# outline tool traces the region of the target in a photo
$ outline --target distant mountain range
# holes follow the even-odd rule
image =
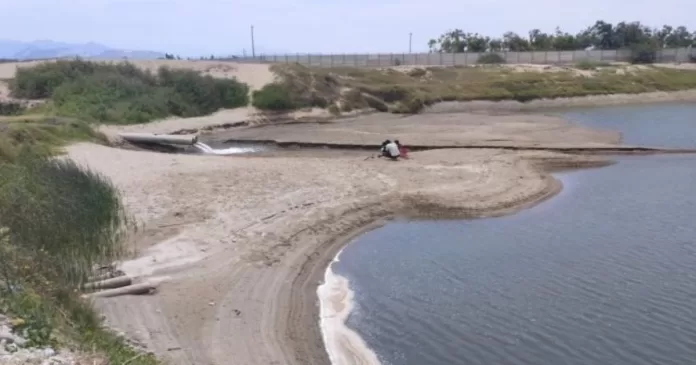
[[[118,59],[126,58],[133,59],[155,59],[163,57],[165,54],[161,52],[137,50],[125,50],[112,48],[98,43],[73,44],[48,40],[41,40],[30,42],[25,42],[0,39],[0,59],[12,59],[25,60],[55,58],[80,57],[85,58],[95,58]]]

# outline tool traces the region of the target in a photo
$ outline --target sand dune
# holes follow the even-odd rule
[[[153,71],[157,71],[159,67],[164,66],[176,69],[188,69],[198,71],[204,74],[219,78],[230,78],[234,77],[243,82],[248,84],[253,91],[274,80],[274,75],[269,69],[269,65],[265,64],[246,64],[230,62],[200,60],[129,60],[129,62],[141,68]],[[52,62],[50,61],[30,61],[28,62],[20,62],[0,63],[0,79],[9,79],[14,78],[17,68],[22,67],[30,67],[35,66],[43,62]],[[114,63],[124,61],[104,60],[100,60],[100,62]]]

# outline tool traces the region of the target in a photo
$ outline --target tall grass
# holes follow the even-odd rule
[[[82,168],[72,161],[65,159],[49,159],[44,157],[24,155],[14,164],[0,164],[0,223],[8,232],[9,244],[17,250],[32,255],[35,265],[44,270],[48,270],[51,278],[58,280],[62,286],[77,286],[83,282],[96,264],[110,261],[119,256],[125,225],[127,220],[116,189],[107,179],[92,171]]]
[[[67,159],[57,159],[25,149],[13,162],[0,162],[0,311],[8,313],[17,319],[14,329],[22,333],[32,346],[58,345],[61,341],[76,344],[85,351],[99,351],[111,364],[154,365],[158,362],[151,356],[140,355],[103,327],[97,315],[88,304],[80,300],[75,289],[84,283],[96,264],[109,263],[123,254],[123,238],[130,224],[117,190],[108,179]]]
[[[87,123],[76,120],[61,118],[45,117],[17,116],[0,118],[0,162],[13,162],[24,152],[30,151],[31,153],[45,156],[57,153],[60,147],[66,143],[77,141],[98,141],[104,138],[100,133],[94,131]]]
[[[162,67],[155,74],[129,63],[120,63],[110,64],[77,60],[43,63],[33,67],[19,68],[10,85],[12,95],[18,98],[40,99],[49,98],[56,114],[78,118],[92,122],[104,122],[121,124],[141,123],[169,116],[189,117],[210,114],[222,108],[233,108],[248,105],[248,86],[234,79],[217,79],[189,70],[176,70]]]

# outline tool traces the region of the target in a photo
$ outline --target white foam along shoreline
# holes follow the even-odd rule
[[[381,365],[378,357],[368,346],[359,334],[346,325],[346,321],[354,305],[353,298],[355,293],[350,289],[348,279],[333,272],[332,267],[333,263],[338,262],[342,249],[327,267],[325,274],[324,282],[317,289],[320,306],[320,315],[319,324],[325,348],[332,365]]]

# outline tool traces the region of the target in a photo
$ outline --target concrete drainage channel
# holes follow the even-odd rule
[[[369,157],[377,153],[379,146],[363,146],[359,148],[344,148],[328,145],[317,145],[305,146],[301,144],[278,144],[265,141],[224,140],[212,138],[204,142],[200,140],[198,135],[176,135],[133,133],[121,133],[120,137],[137,148],[155,152],[201,155],[236,156],[281,157],[315,157],[338,158],[353,157],[362,158]]]
[[[159,152],[192,154],[219,155],[223,156],[248,154],[261,152],[267,150],[267,147],[259,145],[247,145],[235,144],[231,147],[228,143],[218,147],[218,143],[211,143],[213,146],[199,140],[197,135],[172,135],[158,134],[136,133],[121,133],[120,137],[135,146],[145,149]]]

